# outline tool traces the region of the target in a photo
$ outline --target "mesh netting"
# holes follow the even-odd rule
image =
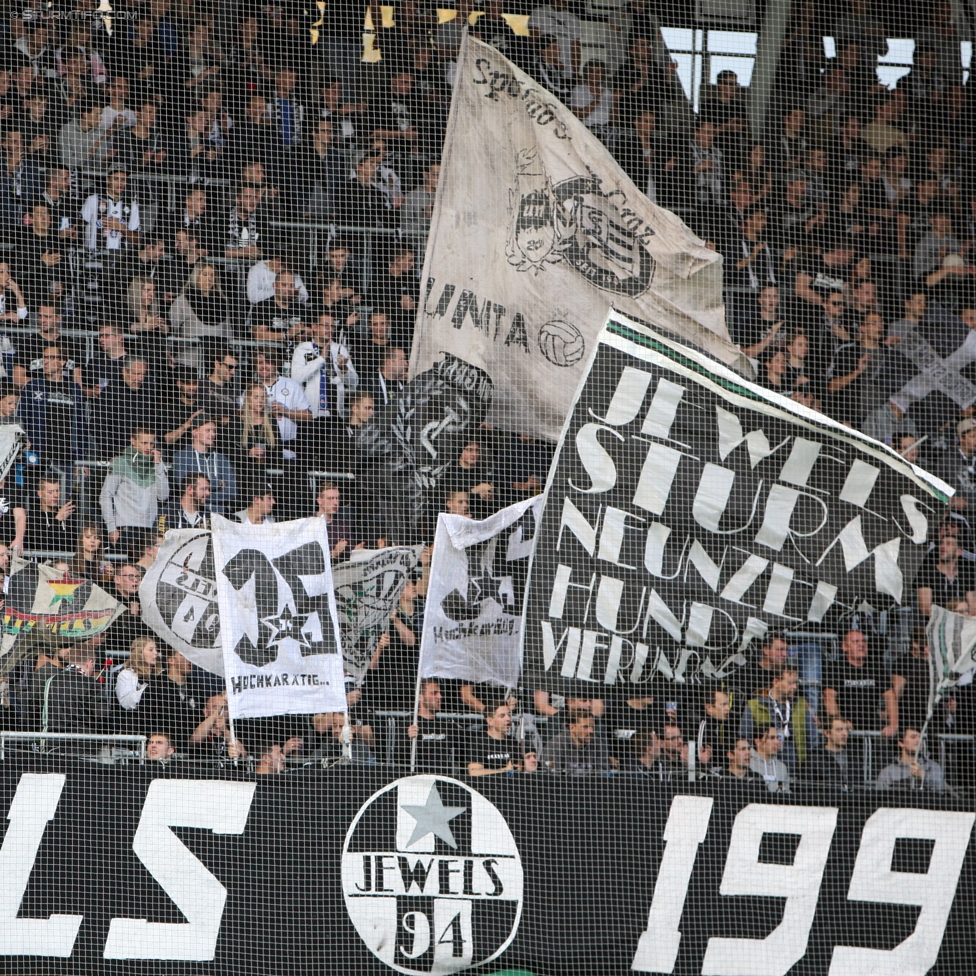
[[[607,0],[435,5],[369,3],[53,2],[6,6],[0,64],[0,563],[4,584],[0,761],[0,969],[35,973],[507,973],[597,976],[635,972],[758,976],[969,971],[974,767],[976,604],[976,204],[971,5]]]

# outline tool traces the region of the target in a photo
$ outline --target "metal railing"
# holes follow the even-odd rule
[[[137,758],[141,761],[146,760],[146,750],[147,736],[141,735],[76,733],[0,731],[0,762],[6,758],[7,741],[34,742],[40,740],[62,742],[85,742],[100,743],[104,747],[126,743],[135,746],[137,751]]]

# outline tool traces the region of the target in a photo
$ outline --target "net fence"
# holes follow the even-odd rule
[[[454,973],[597,976],[638,972],[743,976],[959,973],[972,969],[976,602],[976,198],[971,3],[577,0],[422,3],[29,0],[5,5],[0,28],[0,690],[0,968],[9,973]]]

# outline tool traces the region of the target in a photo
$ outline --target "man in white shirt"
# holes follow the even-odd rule
[[[118,250],[131,244],[138,245],[140,224],[139,205],[133,197],[126,198],[127,174],[125,167],[116,165],[111,167],[106,177],[106,189],[104,194],[92,194],[85,201],[82,208],[82,217],[85,222],[85,247],[90,250]]]
[[[345,401],[347,392],[352,392],[358,387],[359,378],[346,346],[333,340],[334,322],[331,315],[323,312],[311,328],[312,340],[297,345],[292,359],[291,378],[302,385],[313,416],[317,420],[345,417],[347,413]]]
[[[273,257],[265,260],[257,261],[250,269],[247,276],[247,293],[248,301],[253,305],[270,298],[274,297],[274,282],[279,274],[288,270],[283,259],[279,257]],[[309,300],[309,294],[305,284],[299,275],[295,272],[294,277],[295,288],[299,302],[306,304]]]
[[[255,355],[254,367],[258,382],[264,385],[268,398],[269,408],[277,419],[279,432],[283,445],[293,445],[284,447],[283,454],[286,459],[294,460],[296,456],[293,443],[298,436],[298,425],[308,423],[313,419],[311,408],[300,383],[295,380],[280,375],[281,353],[277,348],[266,346],[258,349]]]

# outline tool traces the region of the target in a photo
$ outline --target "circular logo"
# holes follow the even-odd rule
[[[197,663],[211,657],[222,666],[222,646],[220,640],[220,622],[216,591],[213,553],[210,533],[201,531],[179,546],[170,556],[161,572],[153,594],[163,627],[169,632],[164,637]]]
[[[593,285],[605,291],[635,297],[645,292],[653,279],[655,261],[632,228],[634,214],[625,212],[626,197],[618,193],[604,193],[599,180],[592,177],[574,177],[553,186],[554,195],[561,207],[561,218],[565,224],[560,250],[564,258]]]
[[[413,776],[391,783],[373,795],[358,812],[346,836],[342,858],[342,883],[346,907],[353,924],[370,951],[383,963],[404,974],[450,974],[486,963],[501,954],[514,939],[520,921],[523,893],[523,870],[515,841],[502,814],[481,794],[454,779],[438,776]]]
[[[547,360],[560,367],[568,367],[580,362],[585,352],[585,342],[578,328],[562,320],[551,320],[541,327],[538,339],[539,348]]]

